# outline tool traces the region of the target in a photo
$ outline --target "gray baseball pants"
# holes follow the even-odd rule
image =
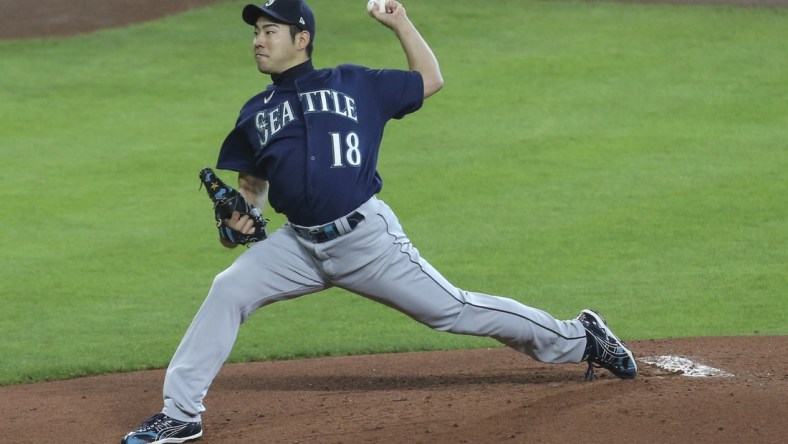
[[[163,386],[164,414],[182,421],[198,421],[205,410],[202,402],[214,378],[229,355],[241,324],[256,310],[271,303],[295,298],[335,286],[389,306],[436,330],[461,334],[490,337],[541,362],[554,363],[580,363],[586,344],[586,332],[578,320],[559,321],[543,311],[529,307],[511,299],[465,291],[453,286],[420,255],[403,231],[393,211],[382,201],[374,197],[357,209],[365,218],[353,231],[327,242],[315,243],[299,236],[287,225],[275,231],[264,241],[257,243],[240,255],[232,265],[217,276],[204,302],[182,340],[169,365]]]

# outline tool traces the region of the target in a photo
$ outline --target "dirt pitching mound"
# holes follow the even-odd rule
[[[206,399],[203,441],[207,443],[444,443],[553,442],[716,443],[784,443],[783,423],[788,414],[788,336],[773,337],[726,337],[632,342],[641,371],[637,379],[628,381],[618,380],[602,369],[598,380],[590,382],[583,380],[585,365],[543,365],[506,348],[376,355],[225,365]],[[0,388],[0,436],[7,443],[79,442],[84,443],[118,442],[123,434],[160,409],[163,369]]]

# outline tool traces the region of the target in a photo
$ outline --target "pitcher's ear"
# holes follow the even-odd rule
[[[298,49],[306,49],[308,46],[311,40],[311,36],[309,32],[307,31],[302,31],[297,35],[296,42]]]

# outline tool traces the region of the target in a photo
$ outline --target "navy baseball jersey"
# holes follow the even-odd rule
[[[421,108],[423,100],[423,85],[421,75],[416,71],[376,70],[354,65],[344,65],[331,69],[314,70],[309,61],[273,78],[275,83],[250,99],[242,108],[234,130],[225,139],[220,152],[217,167],[251,174],[269,181],[269,202],[276,211],[285,214],[290,222],[304,226],[323,224],[348,214],[382,189],[382,181],[376,167],[385,124],[392,118],[398,119]]]

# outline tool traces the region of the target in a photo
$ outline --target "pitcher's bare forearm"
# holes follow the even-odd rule
[[[444,82],[437,59],[430,47],[407,16],[405,9],[399,2],[391,0],[386,3],[386,13],[375,11],[371,13],[376,19],[391,29],[399,40],[407,58],[409,70],[419,72],[422,76],[424,84],[424,98],[429,97],[439,91],[443,86]]]

